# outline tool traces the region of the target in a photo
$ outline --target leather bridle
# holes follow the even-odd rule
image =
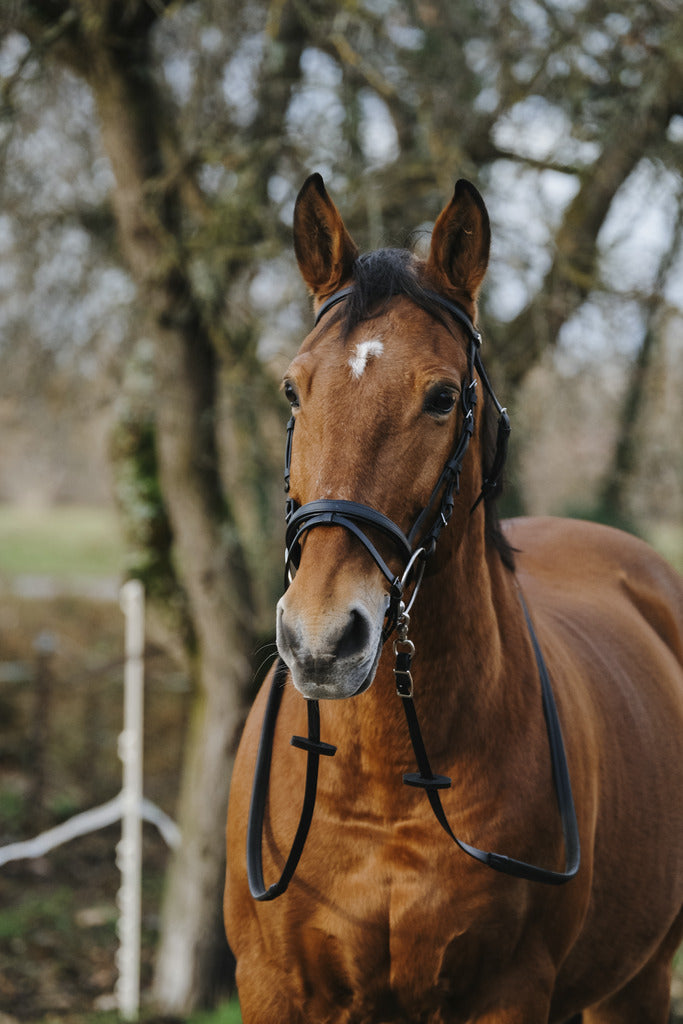
[[[461,389],[462,424],[459,436],[424,508],[407,534],[382,512],[358,502],[332,499],[319,499],[299,507],[290,497],[286,504],[285,589],[291,580],[291,569],[298,567],[301,552],[300,541],[304,533],[317,526],[340,526],[354,534],[367,550],[390,585],[389,599],[384,634],[385,641],[397,625],[400,604],[407,585],[413,576],[412,605],[427,561],[434,551],[441,532],[449,522],[459,490],[461,471],[474,429],[474,415],[477,399],[476,369],[499,414],[496,449],[493,462],[471,511],[496,489],[506,460],[510,423],[507,412],[498,401],[484,369],[480,353],[482,338],[470,319],[461,308],[435,292],[425,290],[425,297],[448,312],[465,329],[468,340],[468,372]],[[365,531],[369,527],[389,540],[404,565],[400,576],[393,572]],[[351,295],[354,287],[347,287],[335,293],[324,302],[316,316],[316,326],[328,311]],[[285,491],[290,492],[290,467],[295,419],[293,414],[288,422],[285,462]]]
[[[549,675],[520,586],[518,591],[540,679],[542,703],[549,744],[552,773],[565,844],[565,871],[553,871],[499,854],[478,849],[457,838],[449,826],[438,791],[451,785],[450,778],[432,773],[414,705],[411,665],[415,649],[408,637],[409,611],[417,594],[427,562],[451,516],[465,456],[474,430],[474,414],[477,401],[476,370],[499,414],[496,452],[471,513],[496,490],[505,462],[510,426],[508,415],[495,396],[481,361],[481,336],[462,309],[437,293],[426,291],[426,297],[453,316],[468,336],[468,372],[460,393],[463,419],[459,436],[426,505],[407,534],[382,512],[357,502],[323,498],[299,506],[290,497],[287,501],[286,518],[285,589],[300,561],[302,536],[319,525],[342,527],[352,533],[366,549],[390,585],[382,644],[396,630],[394,645],[396,690],[403,706],[419,772],[403,774],[403,783],[424,789],[439,824],[463,852],[498,872],[551,885],[563,884],[575,876],[581,863],[578,829],[561,729]],[[275,899],[286,890],[302,854],[315,806],[319,756],[333,756],[337,748],[321,741],[318,701],[307,699],[308,737],[292,736],[291,744],[308,752],[304,800],[297,830],[280,880],[265,888],[262,861],[262,836],[276,718],[289,669],[280,657],[273,676],[258,749],[247,831],[247,871],[251,895],[260,902]],[[369,528],[389,540],[404,567],[400,575],[394,573],[365,531]],[[318,310],[316,325],[329,310],[352,294],[352,285],[331,295]],[[285,462],[285,490],[289,494],[294,415],[288,422]],[[404,596],[411,581],[413,589],[406,607]]]

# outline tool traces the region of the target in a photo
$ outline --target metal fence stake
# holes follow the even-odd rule
[[[124,726],[119,738],[119,756],[123,764],[122,811],[122,836],[117,848],[117,863],[121,872],[121,885],[118,896],[120,914],[118,928],[120,944],[117,956],[119,975],[116,991],[120,1016],[127,1021],[136,1020],[139,1013],[140,985],[142,828],[141,812],[143,773],[142,749],[144,657],[144,588],[139,580],[128,580],[121,589],[121,605],[125,618]]]

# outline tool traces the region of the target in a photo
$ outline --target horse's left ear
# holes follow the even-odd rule
[[[468,181],[461,179],[456,184],[452,200],[441,212],[433,229],[430,253],[427,264],[427,271],[438,289],[447,293],[455,290],[474,304],[487,269],[490,246],[490,224],[485,204],[478,190]]]
[[[354,261],[358,255],[358,250],[347,230],[335,205],[328,195],[321,175],[316,173],[306,180],[296,200],[293,223],[295,252],[301,273],[311,292],[317,300],[322,300],[337,290],[351,278]]]

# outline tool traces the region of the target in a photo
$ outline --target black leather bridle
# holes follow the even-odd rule
[[[462,424],[460,434],[424,508],[407,535],[388,517],[376,509],[357,502],[332,499],[316,500],[299,507],[290,497],[286,504],[285,589],[290,581],[291,567],[298,567],[300,556],[300,538],[311,528],[324,525],[341,526],[354,534],[365,547],[391,586],[384,635],[385,641],[397,623],[400,602],[410,578],[415,577],[414,598],[426,562],[433,553],[442,530],[450,520],[459,486],[462,467],[474,429],[474,415],[477,399],[476,369],[499,414],[496,450],[493,462],[471,511],[496,489],[506,460],[510,423],[507,412],[498,401],[484,369],[480,352],[482,339],[469,318],[460,307],[434,292],[425,290],[425,297],[448,312],[466,331],[468,339],[468,371],[461,390]],[[375,545],[365,532],[368,527],[387,538],[403,563],[401,576],[393,573]],[[323,303],[315,319],[316,326],[327,312],[350,295],[354,287],[348,287],[335,293]],[[288,423],[285,463],[285,491],[289,493],[292,444],[295,419],[293,414]]]
[[[519,595],[539,674],[543,710],[548,735],[553,779],[564,836],[566,869],[559,873],[499,854],[478,849],[457,838],[448,824],[438,791],[451,785],[450,778],[432,773],[413,701],[412,659],[415,648],[408,638],[409,610],[418,592],[425,565],[452,513],[463,464],[474,429],[474,413],[477,401],[476,370],[499,414],[496,453],[471,512],[496,489],[505,463],[510,426],[508,415],[495,396],[480,358],[481,336],[462,309],[437,293],[426,291],[426,297],[450,314],[465,330],[468,338],[468,372],[460,393],[463,419],[459,436],[426,505],[407,535],[388,517],[372,507],[352,501],[321,499],[298,506],[290,497],[287,501],[286,518],[285,589],[301,558],[301,539],[308,530],[321,526],[345,527],[363,544],[391,586],[382,640],[383,644],[395,629],[398,635],[394,643],[396,688],[403,705],[419,772],[403,774],[403,783],[424,789],[439,824],[462,851],[498,872],[546,884],[559,885],[575,877],[581,860],[578,829],[561,729],[547,669],[521,589]],[[307,699],[308,737],[293,736],[290,744],[308,751],[304,801],[292,847],[279,880],[265,888],[262,863],[262,835],[275,725],[288,670],[280,657],[273,677],[258,749],[247,831],[247,871],[251,895],[260,902],[275,899],[287,889],[303,850],[314,810],[319,756],[333,756],[337,748],[320,740],[319,702]],[[402,574],[395,574],[365,531],[370,528],[389,540],[403,565]],[[333,294],[318,310],[316,325],[329,310],[352,294],[352,285]],[[294,415],[288,422],[285,462],[285,490],[289,494]],[[410,582],[414,586],[407,607],[403,600]]]

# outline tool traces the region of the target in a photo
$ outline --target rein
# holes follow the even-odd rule
[[[409,612],[416,597],[428,558],[432,555],[442,530],[449,522],[458,490],[462,466],[474,429],[474,411],[477,400],[475,367],[499,414],[495,458],[470,513],[496,489],[505,463],[510,424],[506,410],[499,404],[480,360],[481,336],[463,310],[435,292],[425,294],[451,314],[468,333],[468,381],[461,390],[463,421],[460,435],[426,505],[407,535],[382,512],[357,502],[328,499],[315,500],[300,507],[289,497],[286,506],[285,590],[300,562],[302,534],[317,526],[343,526],[363,544],[391,586],[382,643],[396,630],[394,643],[396,691],[402,702],[419,772],[403,774],[403,784],[424,789],[438,823],[463,852],[492,869],[505,874],[550,885],[561,885],[575,876],[580,865],[580,847],[577,822],[561,728],[547,667],[521,589],[519,595],[539,675],[554,785],[563,832],[566,870],[560,872],[543,868],[504,855],[481,850],[457,838],[448,823],[438,791],[450,787],[451,778],[432,773],[414,704],[411,666],[416,647],[408,637]],[[301,857],[314,812],[320,756],[333,756],[337,748],[320,740],[319,701],[307,699],[308,737],[292,736],[290,744],[307,752],[304,800],[292,847],[279,880],[265,888],[262,861],[262,837],[276,719],[289,669],[279,656],[266,708],[258,750],[247,828],[247,874],[252,897],[259,901],[272,901],[286,890]],[[401,575],[395,575],[364,530],[364,526],[380,532],[393,545],[406,567]],[[295,416],[288,421],[285,462],[285,491],[289,493],[291,457]],[[314,325],[332,308],[354,291],[352,286],[334,293],[319,309]],[[413,590],[406,608],[403,598],[414,572]],[[438,512],[432,512],[441,493]]]

